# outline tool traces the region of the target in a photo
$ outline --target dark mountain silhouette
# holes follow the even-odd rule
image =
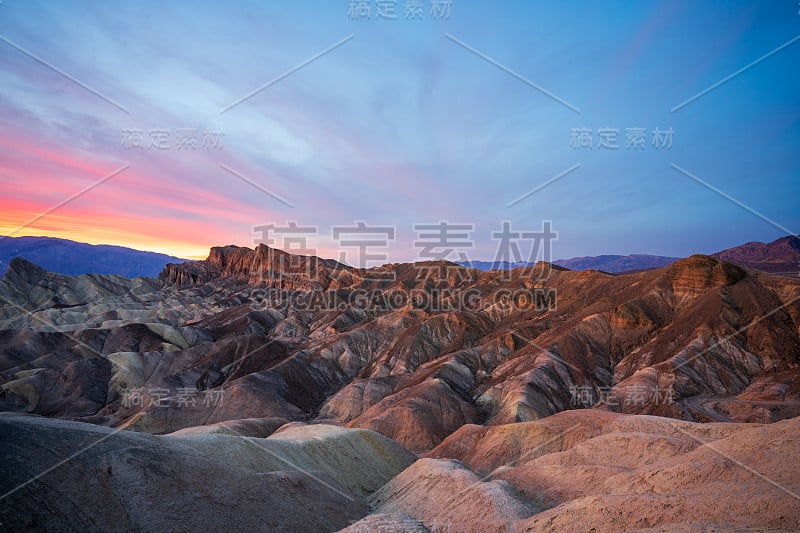
[[[40,266],[48,271],[65,275],[98,274],[112,274],[130,278],[139,276],[154,277],[160,273],[166,264],[185,261],[179,258],[159,253],[142,251],[114,245],[94,245],[63,239],[47,237],[0,237],[0,277],[6,272],[13,257],[21,257]]]

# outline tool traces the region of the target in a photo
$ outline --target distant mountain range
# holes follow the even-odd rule
[[[19,256],[41,266],[48,271],[65,275],[96,274],[114,274],[130,278],[139,276],[157,277],[168,263],[183,263],[184,259],[162,254],[109,245],[93,245],[62,239],[46,237],[0,237],[0,277],[4,274],[12,258]],[[751,242],[712,254],[712,256],[746,267],[777,274],[796,276],[800,273],[800,237],[788,236],[769,243]],[[622,273],[653,269],[670,265],[681,258],[640,254],[590,256],[556,260],[553,264],[573,270],[598,270],[610,273]],[[485,271],[494,270],[505,270],[527,266],[528,262],[488,261],[464,261],[457,264]]]
[[[713,256],[742,266],[777,274],[796,276],[800,275],[800,239],[796,236],[787,236],[769,243],[751,242],[713,254]]]
[[[610,273],[618,273],[651,269],[670,265],[681,258],[673,257],[638,254],[630,255],[606,255],[577,257],[566,259],[554,260],[553,264],[572,270],[598,270]],[[521,267],[530,266],[529,262],[487,261],[461,261],[459,265],[475,268],[483,271],[498,270],[507,270]]]
[[[619,273],[628,271],[645,270],[654,268],[658,268],[672,264],[680,258],[673,257],[637,254],[630,255],[603,255],[591,257],[579,257],[554,261],[554,264],[573,270],[589,270],[587,269],[599,270],[611,273]]]
[[[164,268],[167,263],[179,263],[185,260],[163,254],[110,245],[94,245],[63,239],[44,237],[0,237],[0,276],[4,275],[13,257],[21,257],[40,266],[48,271],[65,275],[98,274],[114,274],[129,278],[141,276],[156,277]]]
[[[712,254],[712,256],[746,267],[777,274],[796,276],[800,273],[800,239],[796,236],[786,236],[769,243],[751,242]],[[610,273],[622,273],[646,270],[667,266],[680,259],[676,257],[636,254],[629,255],[607,255],[578,257],[553,261],[553,264],[573,270],[598,270]],[[528,262],[515,262],[465,261],[458,264],[485,271],[494,270],[504,270],[527,266]]]

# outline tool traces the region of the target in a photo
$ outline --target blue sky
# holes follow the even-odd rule
[[[507,219],[518,229],[539,229],[548,219],[560,236],[553,246],[554,258],[611,253],[646,253],[677,256],[713,252],[751,240],[770,241],[800,228],[800,38],[678,110],[672,109],[800,35],[800,6],[796,0],[760,2],[524,2],[452,1],[449,18],[433,17],[429,0],[420,19],[404,19],[405,0],[396,0],[396,19],[376,19],[377,1],[371,1],[370,17],[351,18],[348,0],[309,2],[46,2],[6,0],[0,5],[0,108],[4,128],[0,138],[1,234],[50,235],[198,257],[214,244],[253,245],[253,225],[291,221],[320,228],[313,246],[324,256],[338,253],[330,227],[364,222],[397,227],[397,240],[387,248],[389,261],[416,259],[414,223],[474,223],[472,259],[492,259],[497,243],[489,237]],[[220,147],[177,150],[177,135],[188,128],[222,134]],[[123,147],[124,131],[168,132],[167,149]],[[337,43],[342,44],[225,112],[221,110]],[[124,171],[32,223],[33,218],[126,165]],[[576,128],[591,130],[592,147],[577,148],[569,143]],[[626,148],[627,129],[644,128],[645,148]],[[617,130],[618,149],[597,147],[601,129]],[[654,129],[673,131],[671,147],[654,147],[651,141]],[[514,205],[508,204],[576,165],[581,166]],[[733,201],[697,182],[706,181]]]

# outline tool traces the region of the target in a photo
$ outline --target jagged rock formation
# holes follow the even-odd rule
[[[122,299],[135,299],[137,295],[151,294],[160,288],[161,284],[150,278],[139,278],[129,279],[118,276],[89,274],[73,277],[50,273],[20,257],[16,257],[12,260],[0,286],[0,299],[4,318],[12,317],[24,312],[47,308],[60,309],[80,306],[95,301],[103,301],[107,304],[113,304]]]
[[[333,444],[341,435],[374,435],[349,432],[361,427],[382,434],[420,456],[430,455],[380,489],[398,470],[359,490],[356,504],[341,500],[325,486],[297,485],[299,506],[316,499],[330,504],[315,525],[338,513],[345,521],[330,519],[322,529],[351,527],[434,528],[443,520],[459,530],[562,528],[573,517],[579,525],[620,518],[629,530],[705,519],[682,485],[637,482],[657,459],[690,458],[712,473],[723,467],[692,438],[713,439],[734,454],[743,453],[796,491],[797,469],[755,454],[756,447],[795,446],[800,402],[800,280],[754,271],[708,256],[692,256],[660,269],[617,276],[597,271],[576,272],[542,263],[508,272],[483,272],[444,262],[387,265],[369,270],[351,268],[329,260],[291,255],[262,246],[255,250],[234,247],[214,248],[208,260],[167,266],[159,280],[93,276],[68,277],[51,274],[23,260],[15,260],[0,284],[0,409],[75,420],[119,430],[120,440],[149,450],[126,471],[133,481],[185,438],[239,448],[266,438],[279,454],[300,458],[285,441],[291,436],[312,444],[330,465],[349,453]],[[768,490],[764,493],[781,501],[760,512],[749,506],[745,518],[725,521],[720,513],[708,520],[719,526],[794,528],[795,504]],[[575,470],[575,479],[610,489],[619,481],[625,496],[644,506],[643,494],[660,490],[684,496],[654,500],[656,511],[631,511],[606,493],[581,491],[573,481],[558,481],[566,465]],[[62,431],[40,418],[5,418],[17,433],[51,441],[44,433]],[[418,485],[442,494],[467,490],[480,509],[447,507],[440,498],[425,499]],[[26,455],[17,440],[6,457],[23,456],[13,480],[34,473],[24,462],[45,467],[43,448]],[[712,481],[707,472],[693,477],[676,464],[664,464],[686,480],[687,492]],[[353,491],[338,469],[313,463],[310,467]],[[736,495],[764,488],[735,477],[726,478]],[[239,470],[244,486],[256,491],[257,478]],[[198,457],[204,467],[223,476],[222,466]],[[277,491],[265,500],[294,499],[296,494]],[[191,485],[191,479],[180,462],[173,473]],[[156,491],[178,490],[156,476]],[[78,518],[67,527],[90,527],[90,519]],[[490,473],[495,479],[490,484],[475,484]],[[628,451],[615,458],[615,446]],[[90,431],[75,424],[68,431]],[[44,505],[41,495],[30,508]],[[114,510],[129,504],[117,499]]]
[[[159,277],[173,285],[187,285],[204,283],[222,278],[231,278],[244,281],[250,284],[258,284],[263,282],[265,286],[300,290],[327,289],[338,276],[347,279],[358,271],[333,260],[291,254],[262,244],[254,250],[238,246],[213,247],[207,260],[187,263],[169,263]]]
[[[351,269],[333,261],[289,255],[262,245],[255,250],[232,247],[214,248],[208,260],[168,266],[160,281],[99,276],[63,277],[17,259],[0,285],[4,303],[0,360],[0,407],[157,433],[245,418],[267,418],[301,421],[320,420],[378,431],[419,452],[431,449],[465,423],[497,425],[541,418],[568,409],[590,407],[700,421],[774,421],[800,414],[800,343],[798,337],[800,282],[744,269],[708,256],[693,256],[661,269],[616,277],[596,271],[578,272],[538,265],[536,271],[482,272],[445,263],[387,265],[370,271]],[[508,302],[508,296],[521,294],[532,298]]]

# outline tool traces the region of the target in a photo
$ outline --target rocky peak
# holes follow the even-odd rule
[[[12,279],[17,280],[31,282],[42,278],[46,275],[46,271],[37,265],[19,256],[13,258],[5,275],[5,279],[12,280]]]
[[[262,284],[289,289],[329,288],[332,280],[357,270],[330,259],[294,254],[261,244],[254,249],[232,245],[212,248],[207,259],[199,261],[191,261],[180,264],[168,264],[159,277],[171,285],[186,285],[204,283],[218,279],[228,278],[256,285]]]
[[[676,262],[666,269],[668,279],[671,281],[673,292],[678,296],[698,294],[710,289],[734,284],[747,276],[746,271],[736,265],[708,256],[697,254]]]

